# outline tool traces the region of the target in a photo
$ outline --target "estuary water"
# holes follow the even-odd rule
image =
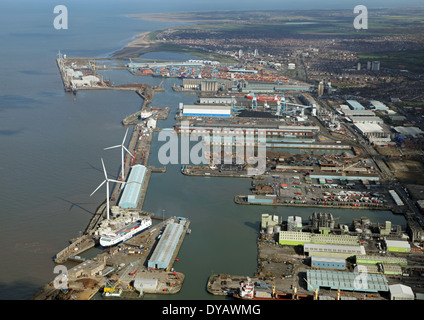
[[[115,4],[103,6],[96,0],[89,4],[76,0],[68,5],[70,19],[68,31],[53,29],[53,9],[56,4],[50,1],[1,1],[0,6],[0,173],[1,178],[0,207],[0,238],[2,242],[0,282],[0,299],[30,299],[44,284],[55,278],[53,256],[68,244],[68,240],[78,236],[85,228],[97,206],[106,199],[103,188],[90,198],[91,193],[104,178],[100,158],[104,159],[109,176],[116,177],[120,169],[120,152],[103,148],[121,143],[125,129],[120,123],[124,117],[140,109],[143,100],[133,92],[111,91],[80,91],[76,97],[64,92],[55,59],[59,49],[69,56],[86,56],[107,57],[124,46],[138,33],[165,28],[175,24],[170,22],[151,22],[127,18],[124,14],[144,11],[142,6],[128,7]],[[167,216],[185,216],[191,219],[192,234],[186,237],[174,268],[187,276],[180,293],[175,296],[149,296],[145,299],[215,299],[205,291],[207,276],[213,273],[252,275],[256,269],[256,241],[261,213],[274,213],[286,219],[288,215],[298,215],[306,220],[314,210],[299,208],[278,208],[236,205],[233,201],[234,195],[247,193],[251,182],[246,179],[186,177],[180,173],[180,165],[172,164],[167,166],[167,173],[153,173],[148,189],[144,209],[161,215],[164,209]],[[190,105],[197,99],[197,95],[173,92],[171,86],[181,80],[164,79],[165,92],[156,94],[152,106],[172,108],[169,120],[157,122],[160,127],[172,127],[179,101]],[[367,216],[374,222],[382,222],[389,219],[395,224],[404,224],[403,218],[387,212],[343,210],[331,210],[341,223],[350,223],[352,219]],[[136,77],[125,71],[106,71],[103,76],[116,83],[142,83],[159,84],[162,79],[147,77]],[[157,156],[161,143],[155,139],[149,164],[160,166]],[[162,59],[187,60],[190,56],[163,52],[156,55]],[[148,58],[156,57],[154,53],[149,53]]]

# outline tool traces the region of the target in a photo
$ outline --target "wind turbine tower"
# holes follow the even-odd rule
[[[109,219],[110,207],[109,199],[110,195],[109,186],[109,182],[114,182],[118,183],[125,184],[125,182],[111,179],[108,178],[103,159],[101,159],[103,169],[105,177],[105,180],[94,190],[90,196],[90,197],[102,186],[106,183],[106,191],[107,209],[107,219]]]

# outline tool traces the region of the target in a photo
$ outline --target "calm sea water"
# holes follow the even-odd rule
[[[110,177],[116,177],[119,171],[120,155],[118,151],[103,151],[104,147],[120,143],[125,131],[120,122],[124,117],[140,109],[142,102],[139,96],[132,92],[94,91],[79,91],[77,98],[64,92],[55,60],[58,49],[70,56],[107,56],[121,48],[139,32],[167,28],[171,23],[149,22],[126,18],[124,13],[161,11],[161,8],[147,8],[139,4],[132,7],[116,2],[103,6],[100,1],[89,2],[75,1],[68,5],[70,18],[68,30],[54,30],[53,25],[53,9],[56,4],[50,1],[1,1],[0,6],[0,173],[1,177],[0,208],[1,269],[0,276],[0,299],[28,299],[42,286],[54,278],[52,258],[85,228],[97,206],[106,198],[103,190],[90,197],[91,193],[103,179],[100,158],[103,157]],[[161,215],[163,209],[167,215],[186,216],[192,220],[192,234],[186,237],[175,268],[187,276],[180,294],[171,297],[151,296],[145,299],[212,299],[205,290],[207,278],[211,273],[253,274],[256,268],[256,239],[261,214],[265,212],[277,214],[285,218],[289,215],[299,215],[306,220],[313,210],[290,208],[267,208],[252,206],[236,206],[233,201],[234,194],[247,193],[251,181],[242,179],[197,178],[180,175],[180,165],[169,165],[166,174],[153,174],[148,190],[144,209]],[[195,95],[172,92],[171,85],[180,80],[166,79],[163,84],[167,92],[156,94],[152,105],[160,107],[171,106],[172,112],[168,120],[159,122],[160,127],[171,127],[174,122],[173,118],[179,102],[190,104],[197,100]],[[333,214],[340,217],[340,221],[348,223],[354,218],[366,215],[373,221],[391,220],[395,223],[403,224],[403,219],[388,212],[333,210]],[[135,77],[125,71],[108,71],[103,75],[116,83],[145,82],[158,85],[162,79]],[[189,56],[171,53],[151,53],[145,57],[186,60]],[[159,165],[156,154],[161,145],[157,140],[152,147],[151,165]]]

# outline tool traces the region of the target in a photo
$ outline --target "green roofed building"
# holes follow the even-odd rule
[[[280,231],[279,236],[279,243],[282,245],[303,245],[306,243],[328,244],[332,244],[351,245],[358,246],[360,245],[358,236],[343,235],[327,234],[319,234],[307,232],[285,231]]]
[[[407,259],[405,258],[387,256],[369,255],[357,255],[356,258],[356,263],[359,264],[375,264],[379,263],[392,264],[407,265]]]

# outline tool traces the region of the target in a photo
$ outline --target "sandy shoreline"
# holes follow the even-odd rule
[[[153,51],[156,46],[157,48],[157,43],[154,41],[148,39],[150,32],[143,32],[145,33],[138,34],[135,39],[126,45],[123,49],[116,51],[113,55],[113,57],[118,58],[136,58],[145,53],[151,51]]]

